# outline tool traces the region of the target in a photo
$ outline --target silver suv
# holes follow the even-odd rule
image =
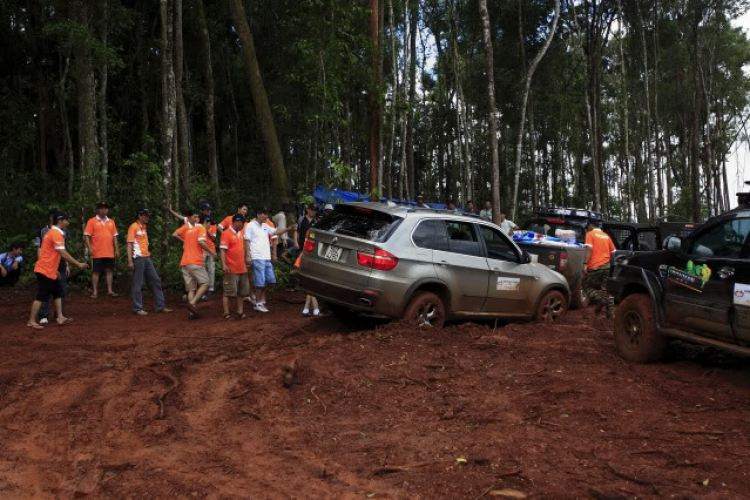
[[[495,225],[477,217],[458,215],[443,210],[411,208],[375,203],[338,204],[334,211],[319,222],[307,235],[300,264],[300,282],[303,289],[327,303],[333,309],[347,309],[395,319],[403,319],[420,326],[442,327],[446,320],[458,318],[504,318],[555,321],[566,315],[570,294],[565,277],[542,265],[538,265]]]

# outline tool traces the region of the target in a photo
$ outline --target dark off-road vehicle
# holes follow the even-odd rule
[[[743,355],[750,355],[750,193],[738,194],[739,207],[709,220],[687,237],[668,236],[665,242],[665,250],[641,253],[617,252],[614,268],[608,282],[608,289],[618,305],[615,316],[615,338],[618,351],[623,358],[637,362],[657,361],[664,353],[670,337],[704,345],[712,346]]]

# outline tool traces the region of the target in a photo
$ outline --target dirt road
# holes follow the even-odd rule
[[[204,318],[190,323],[185,310],[142,318],[131,315],[129,300],[71,297],[69,313],[76,321],[68,327],[49,327],[39,334],[24,327],[30,293],[2,292],[0,303],[0,499],[53,499],[418,498],[422,499],[537,498],[750,498],[750,365],[746,360],[682,344],[672,347],[670,359],[658,365],[638,366],[620,361],[614,350],[611,322],[572,313],[562,325],[457,325],[440,331],[414,330],[369,319],[301,318],[301,295],[274,294],[268,315],[240,321],[223,321],[218,300],[203,304]],[[296,364],[290,387],[283,386],[285,366]]]

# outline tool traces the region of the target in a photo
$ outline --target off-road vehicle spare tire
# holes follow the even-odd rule
[[[444,304],[440,297],[433,293],[429,292],[418,292],[412,299],[406,308],[403,317],[404,321],[418,327],[427,327],[442,328],[446,317]]]
[[[633,294],[626,297],[620,304],[615,312],[614,327],[615,342],[618,352],[623,359],[639,363],[645,363],[657,361],[665,354],[668,344],[668,339],[657,332],[653,306],[649,296],[645,294]]]
[[[546,292],[539,303],[534,319],[537,322],[556,322],[564,318],[568,310],[568,302],[564,294],[558,290],[552,290],[547,292]]]

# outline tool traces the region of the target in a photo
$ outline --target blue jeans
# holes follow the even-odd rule
[[[39,319],[45,318],[49,320],[53,319],[55,313],[54,310],[54,306],[53,304],[52,318],[49,313],[49,308],[48,301],[44,301],[41,305],[39,313]],[[60,275],[61,286],[62,292],[62,308],[64,313],[65,298],[67,286],[67,279],[65,269],[59,271]]]
[[[138,311],[143,310],[142,291],[143,281],[145,277],[154,296],[155,306],[156,312],[165,309],[165,301],[160,279],[150,258],[151,257],[136,257],[133,259],[134,269],[134,273],[132,283],[131,295],[134,303],[134,311]]]

